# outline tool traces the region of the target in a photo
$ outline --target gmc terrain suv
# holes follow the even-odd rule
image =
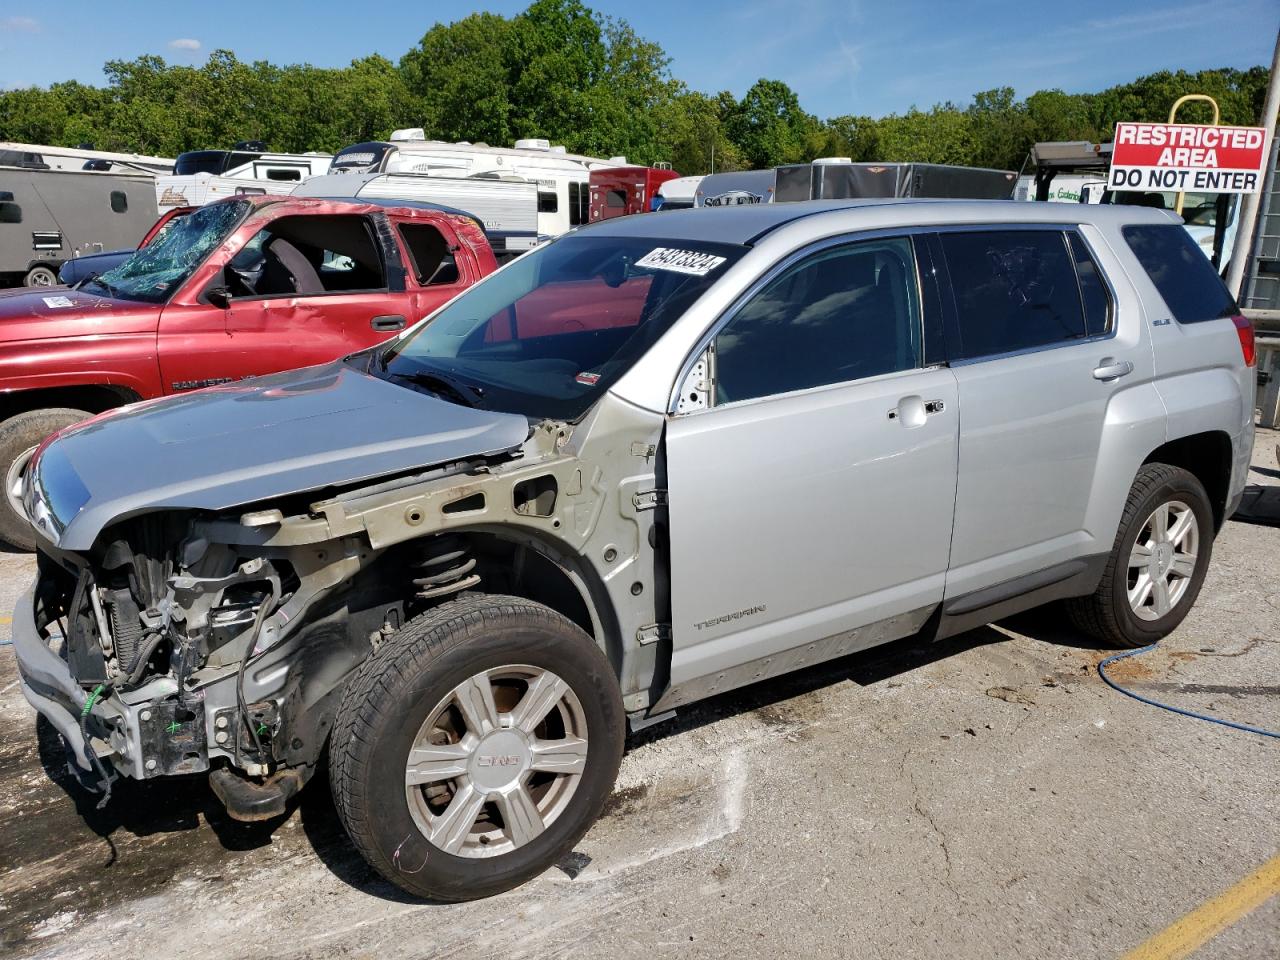
[[[1110,645],[1148,644],[1175,629],[1197,598],[1217,531],[1241,497],[1253,438],[1254,336],[1210,264],[1170,213],[1140,208],[987,202],[887,201],[769,205],[620,218],[566,236],[504,267],[393,340],[332,363],[108,411],[44,442],[9,493],[39,535],[39,574],[12,619],[25,696],[65,738],[75,767],[90,785],[204,771],[234,817],[278,816],[328,748],[332,794],[354,844],[385,877],[413,893],[448,901],[490,895],[534,877],[580,840],[609,795],[624,748],[624,734],[694,700],[914,633],[940,638],[1051,600],[1064,600],[1079,626]]]

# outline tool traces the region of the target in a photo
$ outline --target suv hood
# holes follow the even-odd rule
[[[131,515],[159,509],[223,510],[275,497],[364,480],[459,459],[513,450],[527,439],[530,424],[524,416],[471,409],[393,384],[338,362],[119,408],[61,432],[38,451],[26,475],[25,507],[38,528],[65,550],[87,550],[105,526]]]

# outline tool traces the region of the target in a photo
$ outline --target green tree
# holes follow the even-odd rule
[[[805,160],[804,149],[808,138],[818,125],[817,120],[804,112],[800,107],[797,95],[784,82],[762,78],[751,87],[727,118],[729,136],[738,146],[748,164],[757,168]]]
[[[509,68],[512,26],[509,20],[491,13],[476,13],[448,25],[436,24],[423,37],[417,46],[400,60],[400,71],[415,119],[402,119],[399,125],[421,125],[433,135],[448,140],[470,140],[504,145],[513,139]]]

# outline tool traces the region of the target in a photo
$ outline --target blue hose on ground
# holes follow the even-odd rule
[[[1117,661],[1148,652],[1156,648],[1158,644],[1153,643],[1147,646],[1117,654],[1106,658],[1098,664],[1098,675],[1111,687],[1119,692],[1140,702],[1184,716],[1210,722],[1246,732],[1274,738],[1280,738],[1280,732],[1273,732],[1249,725],[1237,723],[1216,717],[1198,713],[1150,699],[1123,687],[1106,675],[1105,667]]]

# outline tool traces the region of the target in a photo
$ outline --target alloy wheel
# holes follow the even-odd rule
[[[1158,506],[1146,520],[1132,548],[1128,563],[1127,595],[1131,609],[1141,620],[1156,621],[1169,614],[1186,595],[1197,567],[1200,539],[1198,523],[1193,509],[1183,501],[1169,501]]]
[[[580,782],[588,753],[586,719],[579,699],[566,682],[551,671],[528,665],[513,665],[482,671],[459,684],[433,708],[413,741],[406,764],[405,787],[410,813],[425,838],[444,852],[461,857],[489,857],[511,852],[535,840],[562,815]]]

